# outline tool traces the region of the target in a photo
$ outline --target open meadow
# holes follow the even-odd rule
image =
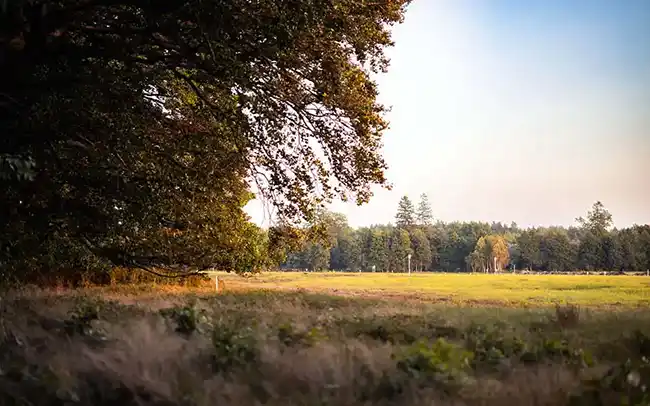
[[[648,307],[650,277],[606,276],[402,274],[270,273],[249,277],[220,273],[226,289],[216,294],[213,281],[197,281],[189,286],[143,284],[51,290],[31,288],[5,294],[0,302],[0,405],[392,405],[648,405],[650,380],[650,311]]]
[[[428,273],[414,273],[410,275],[401,273],[283,272],[273,272],[253,276],[245,279],[227,274],[218,274],[232,288],[279,289],[302,289],[324,293],[422,300],[432,302],[448,302],[467,305],[536,306],[563,303],[592,307],[633,306],[650,307],[650,278],[637,276],[563,275],[481,274]]]

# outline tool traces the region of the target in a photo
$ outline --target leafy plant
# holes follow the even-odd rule
[[[212,336],[212,341],[214,352],[212,359],[214,368],[216,372],[226,372],[236,368],[241,368],[254,363],[259,359],[259,351],[257,345],[257,341],[251,328],[236,328],[224,325],[215,326]]]
[[[590,367],[594,365],[594,359],[590,352],[584,350],[579,348],[572,348],[566,340],[544,339],[540,345],[532,349],[521,354],[520,360],[525,363],[538,363],[547,360],[556,363],[561,363],[571,365],[578,368]]]
[[[480,325],[473,325],[465,333],[465,346],[474,353],[473,366],[478,367],[483,364],[494,365],[500,364],[506,359],[520,356],[526,349],[526,345],[524,341],[517,337],[504,335],[499,329]]]
[[[471,362],[474,357],[474,353],[438,337],[433,343],[421,340],[408,347],[398,357],[397,367],[410,377],[421,382],[437,382],[444,390],[452,390],[467,382],[470,378],[468,373],[471,368]]]
[[[291,324],[283,324],[278,328],[277,337],[283,345],[288,347],[295,346],[312,346],[318,342],[327,338],[320,329],[316,327],[303,331],[296,331]]]
[[[207,321],[206,312],[204,309],[199,309],[193,304],[189,304],[189,305],[160,310],[162,315],[171,319],[176,323],[175,331],[184,335],[190,335],[199,329],[200,323]]]

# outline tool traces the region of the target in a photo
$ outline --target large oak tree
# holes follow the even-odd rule
[[[311,215],[318,203],[339,196],[365,203],[370,197],[372,184],[386,185],[385,164],[380,154],[385,108],[376,101],[377,89],[369,75],[387,69],[384,47],[391,45],[390,26],[402,19],[408,0],[171,0],[163,3],[144,0],[20,0],[0,2],[0,183],[3,205],[0,222],[5,231],[1,239],[3,265],[21,269],[114,265],[190,268],[216,266],[238,270],[252,269],[259,261],[259,230],[248,222],[242,208],[251,197],[246,180],[255,179],[260,193],[272,200],[283,219],[294,220]]]

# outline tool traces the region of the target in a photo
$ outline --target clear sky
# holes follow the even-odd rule
[[[378,77],[381,102],[392,107],[390,128],[385,134],[384,155],[390,168],[386,175],[395,188],[391,191],[378,190],[369,204],[358,207],[353,204],[334,203],[330,209],[346,214],[352,227],[392,222],[400,196],[407,195],[416,203],[421,193],[428,193],[435,217],[443,221],[470,220],[516,222],[521,226],[570,225],[598,199],[612,212],[616,226],[650,223],[650,0],[414,0],[407,12],[405,23],[394,28],[395,47],[387,50],[392,62],[389,72]],[[252,203],[249,212],[256,222],[263,221],[259,203]]]

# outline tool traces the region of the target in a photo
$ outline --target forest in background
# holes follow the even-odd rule
[[[354,229],[348,225],[346,216],[322,210],[317,219],[326,231],[326,239],[307,241],[288,255],[281,268],[286,269],[355,271],[372,272],[408,272],[408,256],[411,255],[411,270],[415,272],[495,272],[524,270],[550,272],[602,271],[617,272],[644,272],[650,269],[650,225],[636,225],[621,229],[612,228],[612,216],[601,202],[596,202],[586,216],[576,218],[576,227],[558,227],[520,228],[515,222],[509,225],[498,222],[446,222],[435,221],[427,196],[423,193],[418,204],[414,205],[410,198],[404,195],[399,203],[394,224],[376,225]]]

